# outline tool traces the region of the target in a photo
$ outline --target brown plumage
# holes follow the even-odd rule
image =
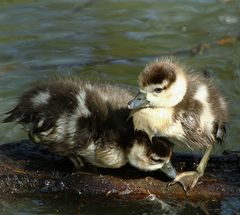
[[[173,146],[171,142],[165,138],[153,138],[151,142],[147,134],[143,131],[136,131],[129,146],[128,152],[127,154],[129,162],[131,165],[139,169],[146,171],[151,171],[160,170],[164,172],[167,176],[174,179],[176,176],[176,172],[171,163],[172,152],[173,150]]]
[[[126,101],[131,97],[127,91],[116,86],[85,82],[77,78],[60,78],[40,83],[25,93],[19,98],[18,103],[14,109],[8,113],[9,115],[4,122],[16,121],[24,126],[28,133],[31,140],[36,143],[43,144],[56,153],[67,156],[72,160],[77,168],[83,166],[82,158],[86,161],[98,167],[117,168],[123,165],[127,162],[127,157],[125,151],[131,137],[132,125],[127,120],[129,112],[126,106]]]
[[[214,85],[211,79],[200,74],[191,72],[175,60],[170,58],[159,59],[149,64],[139,76],[140,93],[134,99],[129,102],[129,108],[133,110],[130,115],[133,119],[134,127],[135,130],[142,130],[146,132],[151,140],[154,137],[165,137],[178,144],[184,143],[191,148],[199,147],[203,149],[207,148],[207,151],[211,151],[213,145],[218,142],[223,142],[226,130],[225,128],[228,118],[227,106],[225,100]],[[197,172],[186,173],[179,176],[174,181],[182,183],[186,191],[192,189],[195,185],[199,177],[203,174],[208,157],[204,156],[204,161],[200,163],[201,169]],[[186,178],[193,178],[193,182],[186,181]]]
[[[153,84],[163,83],[161,82],[164,80],[168,80],[169,82],[169,84],[175,82],[176,78],[175,69],[174,65],[170,64],[164,64],[160,65],[156,64],[152,64],[148,66],[147,66],[143,72],[141,73],[140,74],[138,80],[140,86],[143,87]],[[165,86],[168,87],[168,86],[169,85]]]
[[[48,149],[58,154],[70,157],[76,168],[80,168],[85,161],[98,167],[109,168],[119,168],[126,164],[129,160],[134,159],[133,163],[135,167],[143,170],[150,171],[160,169],[164,167],[164,172],[174,179],[175,176],[174,171],[169,162],[171,154],[169,149],[164,151],[158,149],[168,148],[163,140],[158,142],[159,147],[149,145],[144,143],[150,141],[143,135],[134,133],[132,122],[128,118],[130,111],[127,107],[127,101],[132,97],[126,90],[119,87],[107,84],[90,83],[76,78],[58,78],[36,84],[36,86],[29,90],[20,97],[15,108],[7,113],[8,115],[4,121],[5,123],[14,121],[23,125],[31,140],[36,143],[45,145]],[[136,154],[136,148],[142,152],[141,157]],[[143,158],[145,162],[137,162]],[[156,159],[152,160],[152,154]],[[168,163],[168,165],[163,164]]]

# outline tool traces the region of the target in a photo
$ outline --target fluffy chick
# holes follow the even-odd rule
[[[138,169],[148,171],[152,171],[160,169],[173,179],[176,174],[170,162],[171,152],[171,145],[169,145],[162,140],[153,145],[145,143],[150,142],[147,136],[139,133],[134,133],[133,124],[128,119],[130,111],[127,107],[127,101],[133,96],[127,91],[119,87],[107,84],[100,84],[87,82],[76,78],[63,78],[61,79],[55,79],[39,83],[20,97],[17,104],[14,109],[8,112],[4,123],[13,121],[22,124],[25,129],[28,133],[31,140],[36,143],[45,145],[48,149],[58,154],[69,157],[77,169],[80,168],[87,162],[97,167],[108,168],[118,168],[123,166],[128,162]]]
[[[133,119],[134,129],[145,131],[151,140],[154,137],[165,137],[178,144],[185,144],[192,149],[197,147],[201,149],[207,149],[196,171],[192,171],[180,173],[169,185],[172,185],[177,182],[181,183],[185,191],[190,191],[195,185],[200,177],[203,176],[213,145],[218,142],[222,143],[226,132],[225,127],[228,117],[227,105],[224,98],[216,88],[211,79],[200,74],[191,72],[175,60],[171,58],[158,59],[146,66],[143,72],[139,76],[139,85],[140,87],[138,95],[128,103],[128,107],[133,110],[130,115]]]
[[[56,153],[61,155],[68,156],[73,162],[77,169],[83,165],[82,159],[98,167],[117,168],[127,163],[126,147],[130,140],[132,129],[131,123],[127,122],[129,111],[126,105],[127,100],[132,97],[127,91],[116,86],[86,82],[76,78],[58,78],[39,83],[20,97],[15,108],[7,113],[9,115],[3,122],[9,122],[14,121],[23,125],[31,140],[36,143],[43,144]]]

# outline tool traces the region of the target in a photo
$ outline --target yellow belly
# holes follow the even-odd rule
[[[131,113],[132,118],[133,116],[133,121],[135,130],[141,130],[145,131],[148,135],[150,139],[154,136],[156,135],[165,136],[173,136],[175,131],[176,132],[181,132],[182,134],[182,130],[181,125],[178,124],[178,122],[174,122],[173,119],[173,109],[171,108],[153,108],[155,109],[149,108],[144,108]]]

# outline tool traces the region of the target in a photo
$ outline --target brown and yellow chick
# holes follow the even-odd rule
[[[228,117],[227,105],[223,97],[213,84],[212,80],[198,73],[194,73],[189,71],[175,60],[171,58],[165,58],[163,59],[158,59],[146,66],[143,72],[139,76],[139,85],[140,87],[138,95],[128,103],[128,107],[132,110],[130,115],[133,119],[134,129],[145,131],[151,139],[155,137],[165,137],[177,144],[184,144],[192,149],[196,147],[202,149],[206,150],[204,155],[198,166],[196,171],[189,171],[178,174],[174,180],[168,186],[172,185],[177,182],[181,183],[186,192],[191,190],[196,184],[199,178],[203,175],[211,152],[214,145],[219,142],[223,142],[226,131],[225,127]]]

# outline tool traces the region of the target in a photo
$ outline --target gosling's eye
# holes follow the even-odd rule
[[[160,88],[155,88],[154,91],[156,93],[162,93],[160,92],[164,89]]]

